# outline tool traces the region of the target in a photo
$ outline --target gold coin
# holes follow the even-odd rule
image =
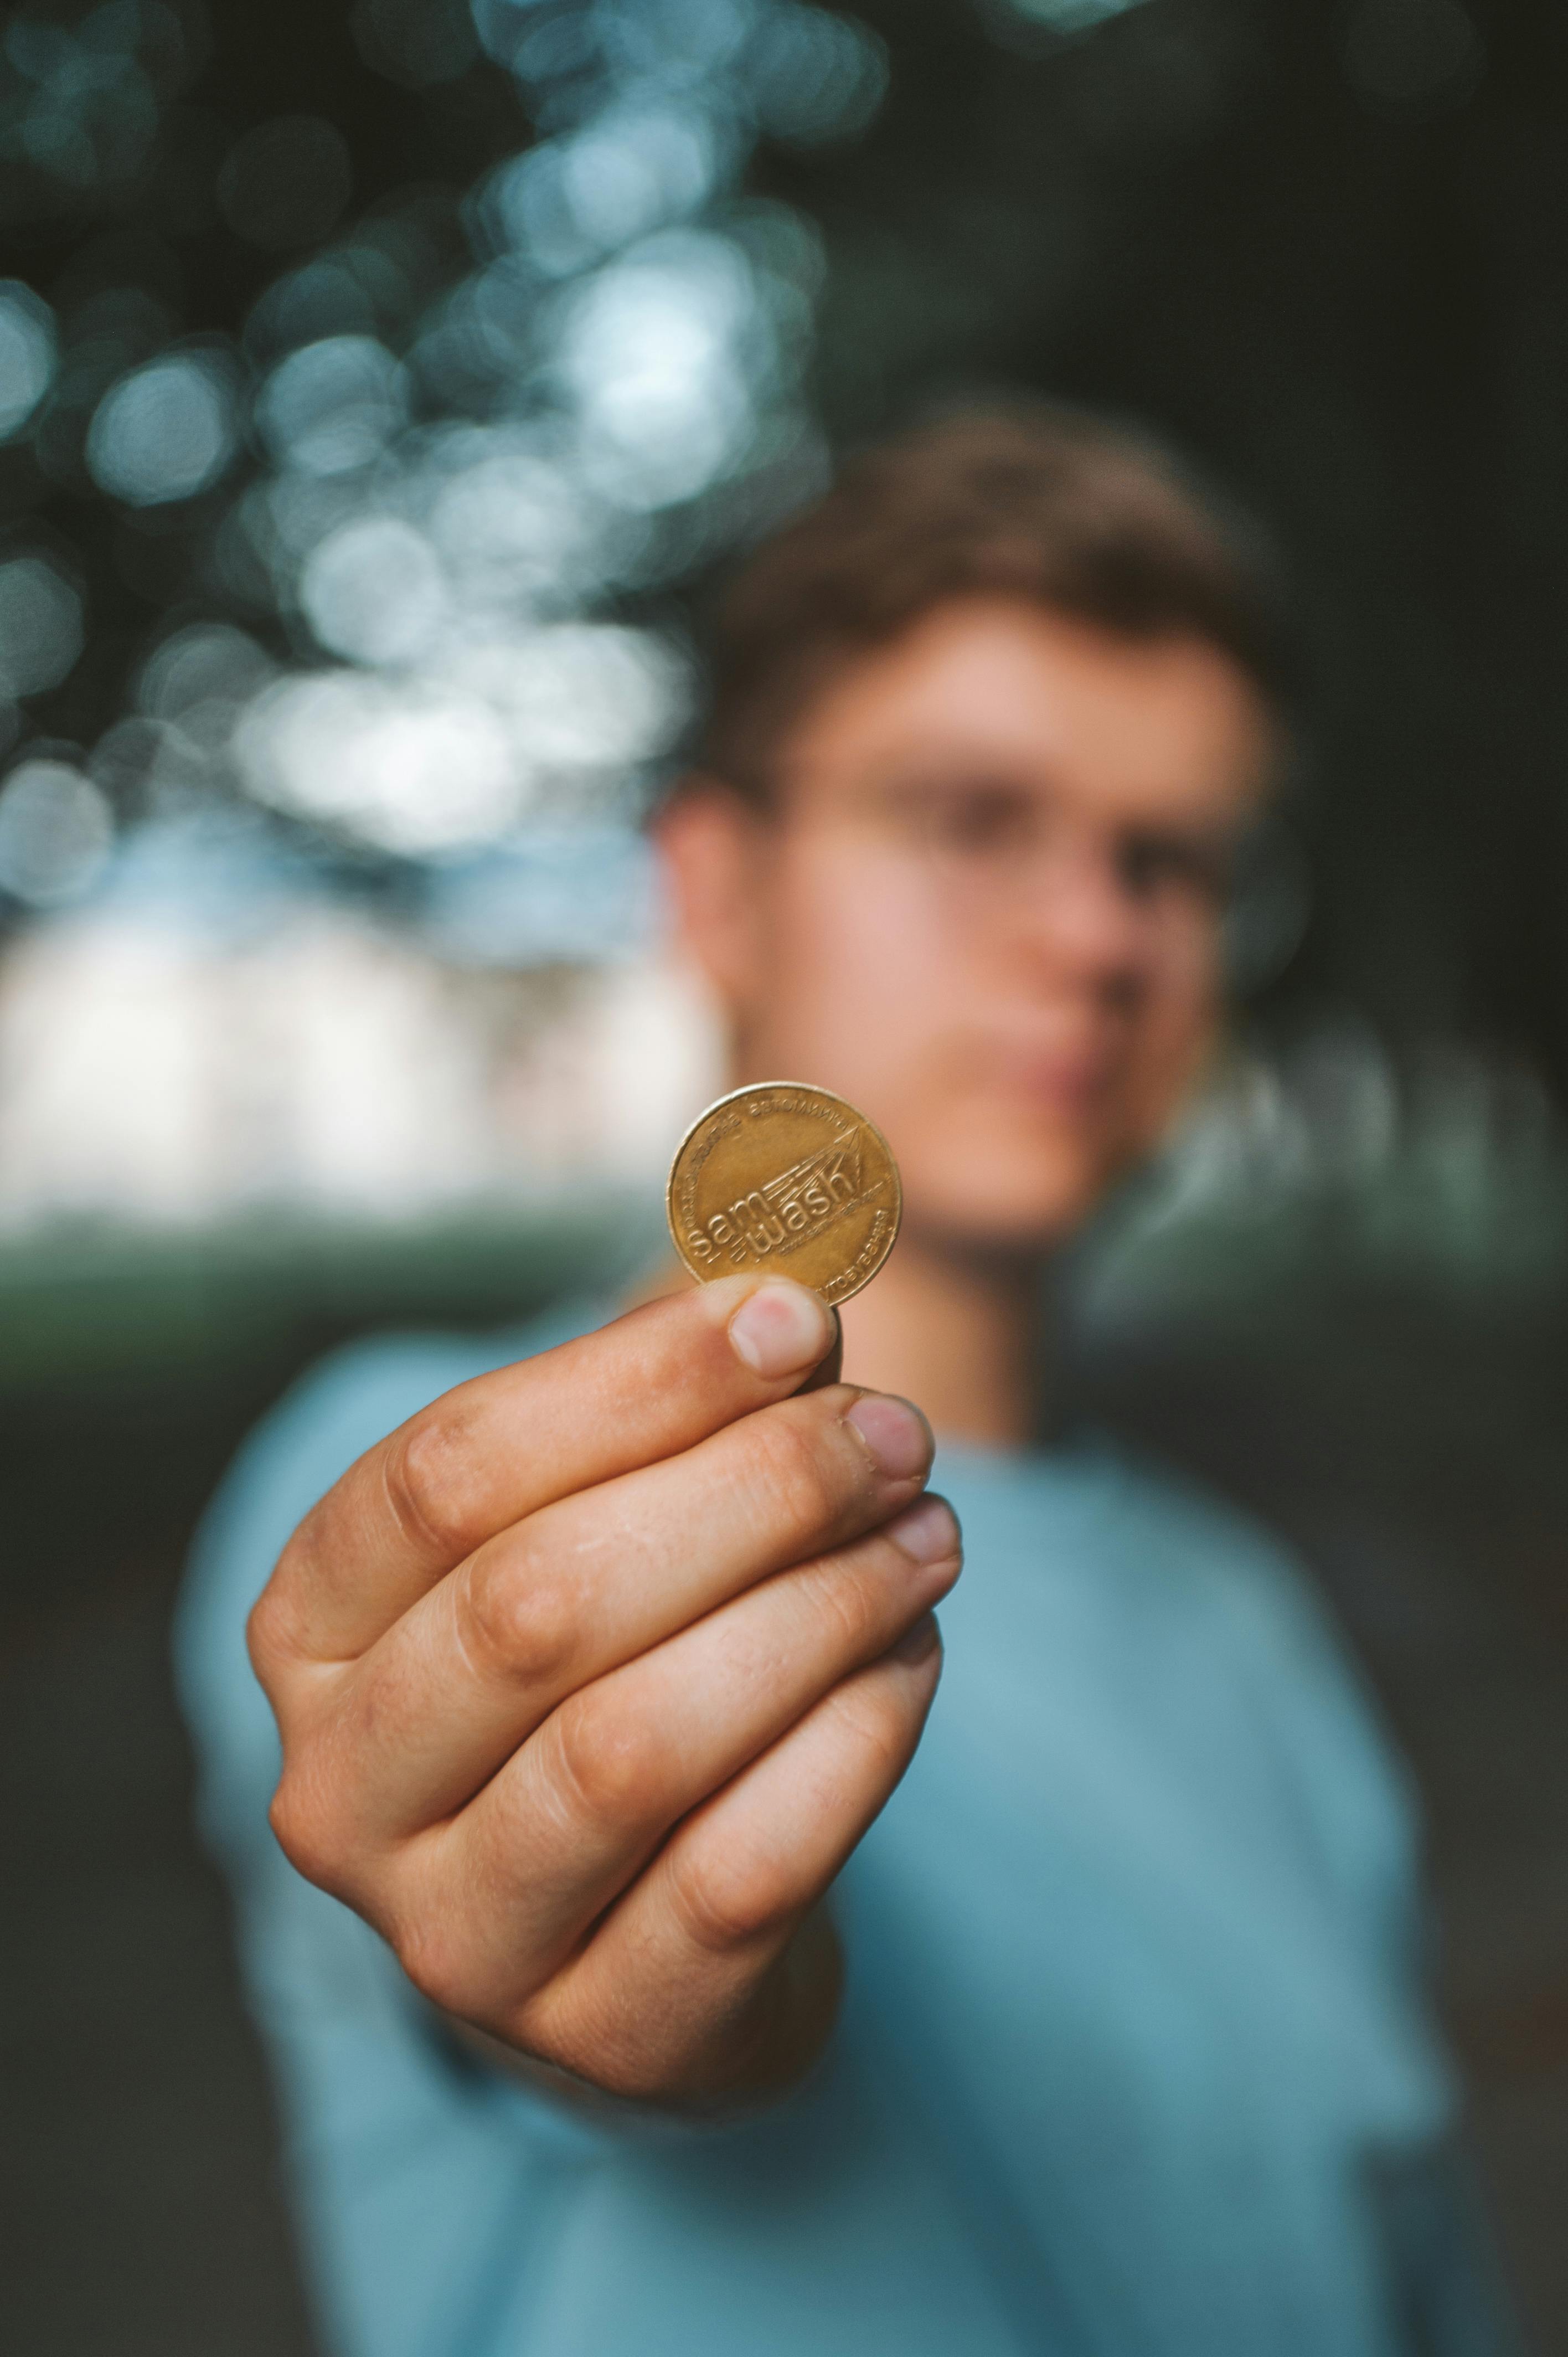
[[[831,1305],[848,1299],[875,1275],[894,1245],[902,1211],[897,1168],[882,1133],[850,1103],[829,1090],[779,1081],[738,1089],[712,1104],[690,1128],[673,1157],[666,1196],[675,1249],[699,1281],[765,1269],[812,1287]]]

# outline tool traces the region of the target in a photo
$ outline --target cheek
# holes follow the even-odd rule
[[[777,869],[770,889],[766,958],[758,992],[757,1036],[759,1049],[792,1058],[800,1077],[817,1079],[875,1112],[874,1099],[886,1106],[942,1012],[950,1013],[954,990],[935,958],[929,923],[914,892],[884,876],[866,877],[848,859],[830,860],[803,849]]]
[[[1220,1018],[1218,959],[1205,947],[1166,976],[1153,993],[1138,1032],[1129,1073],[1131,1105],[1139,1144],[1155,1143],[1181,1103],[1212,1046]]]

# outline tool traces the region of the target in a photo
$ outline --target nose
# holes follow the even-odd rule
[[[1035,861],[1020,863],[1014,882],[1014,937],[1021,948],[1058,984],[1066,983],[1121,1004],[1130,1003],[1144,987],[1150,948],[1150,919],[1130,890],[1109,847],[1088,839],[1050,844]]]

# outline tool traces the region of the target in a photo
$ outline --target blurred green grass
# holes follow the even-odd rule
[[[656,1231],[641,1208],[606,1198],[526,1213],[489,1208],[412,1223],[316,1222],[275,1218],[174,1232],[60,1227],[0,1246],[0,1400],[107,1402],[128,1390],[176,1402],[215,1381],[251,1383],[262,1368],[294,1361],[304,1338],[328,1342],[386,1324],[503,1323],[584,1284],[600,1285],[652,1243]]]

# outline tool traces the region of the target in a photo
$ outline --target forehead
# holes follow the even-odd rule
[[[1091,806],[1106,818],[1212,822],[1242,811],[1259,797],[1277,754],[1277,728],[1259,691],[1224,651],[1189,636],[1137,640],[1018,601],[973,599],[938,607],[893,641],[846,666],[812,699],[783,748],[783,774],[813,796],[852,784],[906,778],[983,777]]]

